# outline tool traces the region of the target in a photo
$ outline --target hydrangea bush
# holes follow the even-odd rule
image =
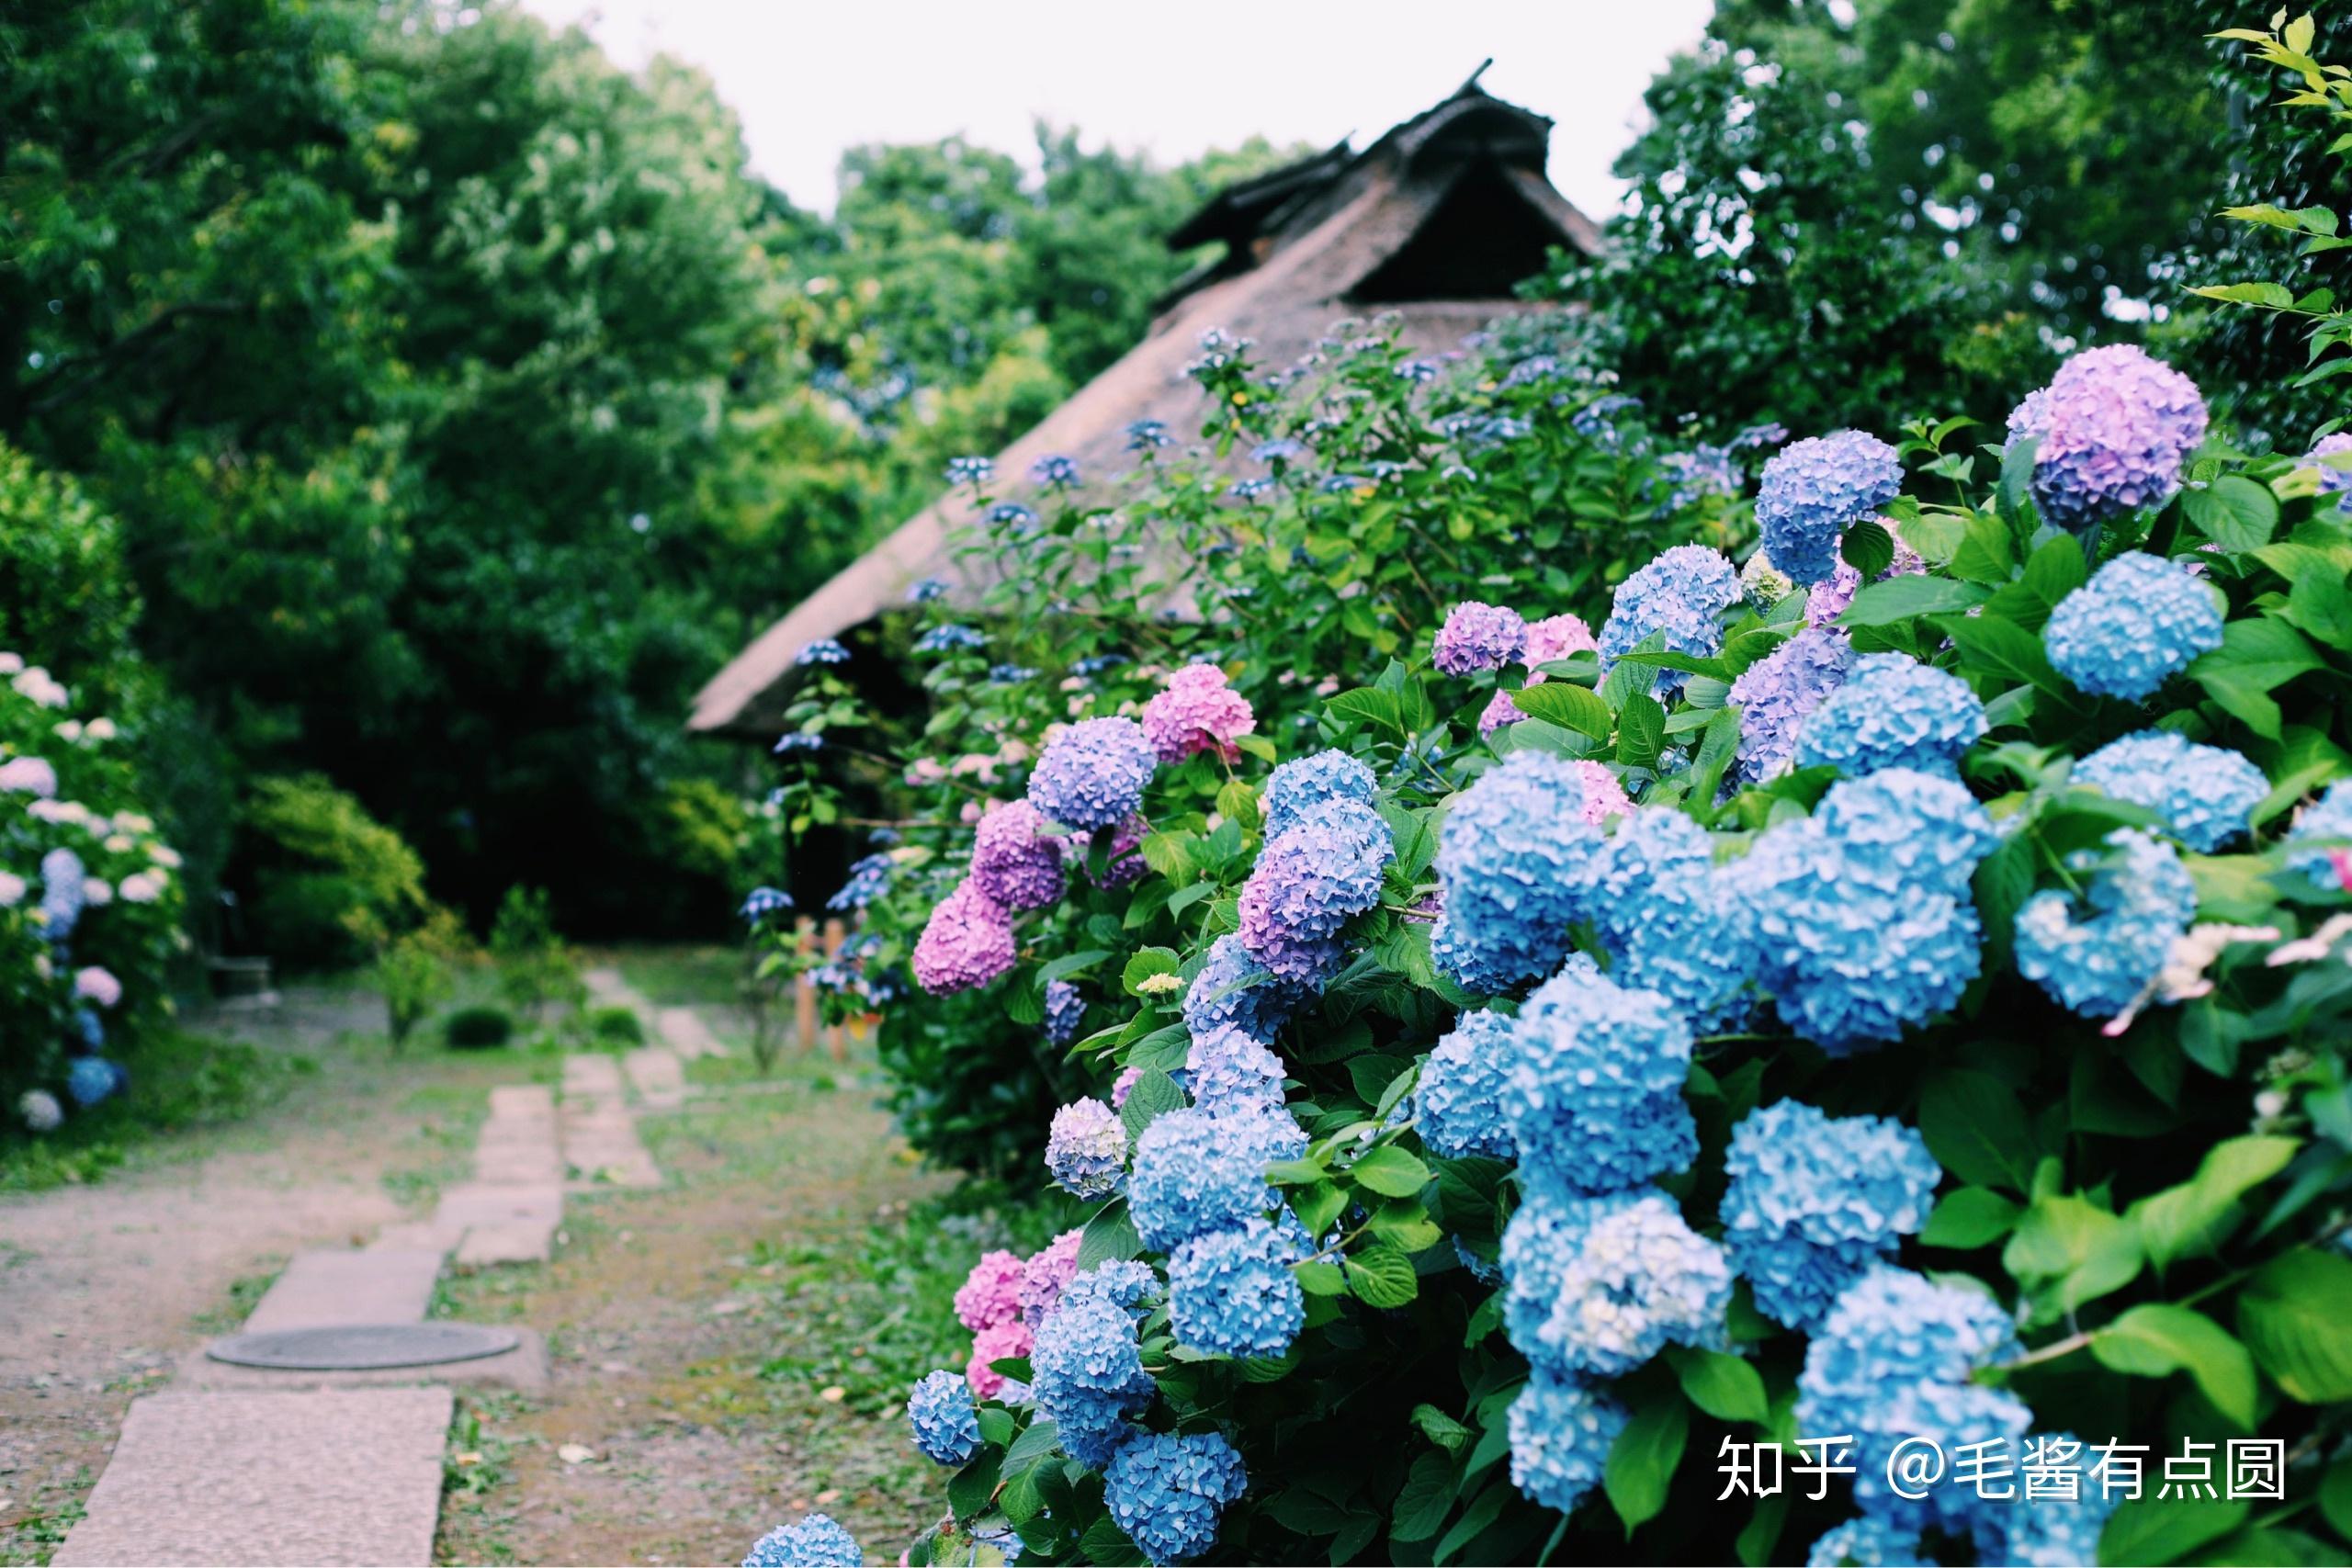
[[[67,687],[13,652],[0,652],[0,1095],[11,1131],[39,1134],[57,1128],[65,1117],[111,1098],[126,1086],[135,1041],[169,1006],[164,976],[180,931],[179,857],[161,839],[139,795],[124,735],[107,715],[78,716]]]
[[[1806,445],[1751,507],[1730,454],[1663,462],[1611,399],[1502,338],[1443,368],[1345,333],[1317,365],[1267,376],[1221,337],[1204,345],[1210,451],[1261,453],[1265,477],[1226,483],[1143,438],[1129,501],[982,537],[1001,610],[1059,618],[1016,653],[1046,674],[992,681],[1003,648],[942,649],[929,682],[941,813],[899,828],[893,900],[868,906],[876,976],[910,953],[916,987],[890,1012],[995,1006],[1063,1101],[1029,1136],[1030,1172],[1100,1206],[1036,1257],[978,1258],[962,1310],[973,1358],[910,1392],[911,1437],[945,1467],[947,1513],[910,1562],[2340,1562],[2352,1540],[2352,1100],[2343,1045],[2352,1010],[2352,529],[2318,433],[2289,453],[2239,451],[2184,377],[2144,355],[2086,351],[2001,424],[1951,421]],[[1066,859],[1060,899],[1022,910],[978,890],[988,825],[1025,801]],[[2275,1438],[2276,1501],[2159,1494],[2168,1461]],[[2047,1478],[2032,1488],[1898,1487],[1888,1461],[1917,1438]],[[1843,1471],[1763,1493],[1739,1477],[1834,1437]],[[2101,1455],[2144,1444],[2142,1495],[2110,1495]],[[1604,541],[1578,529],[1597,493],[1630,525]],[[1159,745],[1152,705],[1209,716]]]

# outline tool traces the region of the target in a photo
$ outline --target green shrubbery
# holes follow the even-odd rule
[[[459,1009],[449,1014],[443,1024],[445,1036],[450,1047],[463,1049],[483,1049],[502,1046],[513,1040],[515,1031],[515,1021],[512,1014],[495,1006],[477,1005]]]
[[[316,774],[256,780],[243,821],[253,891],[243,905],[252,941],[263,953],[295,968],[341,966],[363,961],[387,936],[415,926],[428,912],[422,862],[395,831],[374,818],[356,797]]]

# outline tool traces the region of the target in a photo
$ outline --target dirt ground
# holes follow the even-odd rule
[[[872,1066],[855,1055],[843,1066],[819,1056],[757,1081],[740,1059],[694,1065],[699,1094],[684,1111],[643,1117],[639,1131],[670,1180],[663,1190],[571,1197],[553,1262],[444,1276],[435,1313],[478,1321],[526,1323],[548,1337],[553,1385],[543,1394],[466,1393],[452,1439],[438,1556],[449,1562],[735,1562],[756,1536],[813,1506],[832,1513],[886,1559],[940,1511],[942,1479],[904,1440],[905,1366],[938,1353],[936,1322],[910,1322],[908,1303],[874,1265],[876,1235],[944,1181],[919,1169],[876,1105]],[[239,1030],[264,1048],[305,1052],[320,1063],[282,1101],[234,1126],[159,1142],[98,1184],[0,1201],[0,1564],[47,1562],[103,1466],[131,1397],[165,1384],[181,1354],[237,1325],[287,1256],[428,1212],[442,1182],[462,1179],[489,1086],[554,1077],[557,1057],[514,1051],[461,1054],[424,1045],[397,1059],[375,1034],[371,998],[323,991],[293,996],[275,1023]]]

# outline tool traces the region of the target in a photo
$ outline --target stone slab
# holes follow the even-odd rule
[[[135,1399],[112,1458],[89,1498],[86,1510],[52,1561],[65,1568],[104,1564],[424,1565],[432,1563],[446,1438],[454,1404],[448,1388],[435,1386],[302,1392],[170,1391]]]
[[[621,1067],[612,1056],[601,1054],[575,1053],[564,1057],[562,1083],[568,1115],[572,1100],[607,1099],[617,1101],[623,1098],[625,1091]]]
[[[424,1321],[442,1258],[441,1248],[377,1247],[363,1250],[321,1249],[298,1253],[256,1305],[243,1326],[248,1333]]]
[[[583,973],[582,978],[592,999],[601,1006],[635,1006],[638,999],[636,994],[616,969],[604,966],[591,967]]]
[[[461,1266],[545,1260],[550,1256],[554,1235],[561,1221],[562,1189],[559,1183],[492,1184],[475,1182],[451,1188],[444,1191],[435,1219],[436,1230],[459,1233],[455,1259]]]
[[[706,1057],[721,1057],[729,1055],[729,1049],[710,1030],[698,1014],[686,1006],[660,1009],[656,1018],[657,1030],[664,1043],[682,1059],[691,1060]]]
[[[551,1122],[556,1111],[552,1089],[547,1086],[535,1084],[493,1087],[489,1093],[490,1115],[493,1122],[513,1120],[537,1120]]]
[[[633,1050],[624,1055],[623,1066],[639,1097],[649,1110],[673,1110],[683,1104],[686,1093],[682,1063],[676,1053],[666,1047],[652,1046]]]
[[[300,1392],[321,1389],[412,1387],[422,1385],[499,1388],[527,1393],[544,1393],[552,1383],[545,1342],[537,1333],[519,1325],[503,1325],[520,1336],[516,1348],[497,1356],[426,1367],[355,1371],[282,1371],[236,1366],[213,1360],[199,1348],[183,1358],[175,1372],[173,1387],[244,1391]]]

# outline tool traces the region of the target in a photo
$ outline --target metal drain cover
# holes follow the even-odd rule
[[[365,1371],[424,1366],[482,1359],[512,1350],[521,1340],[514,1331],[458,1323],[433,1322],[392,1325],[325,1327],[254,1333],[227,1337],[207,1348],[211,1359],[242,1366],[288,1371]]]

